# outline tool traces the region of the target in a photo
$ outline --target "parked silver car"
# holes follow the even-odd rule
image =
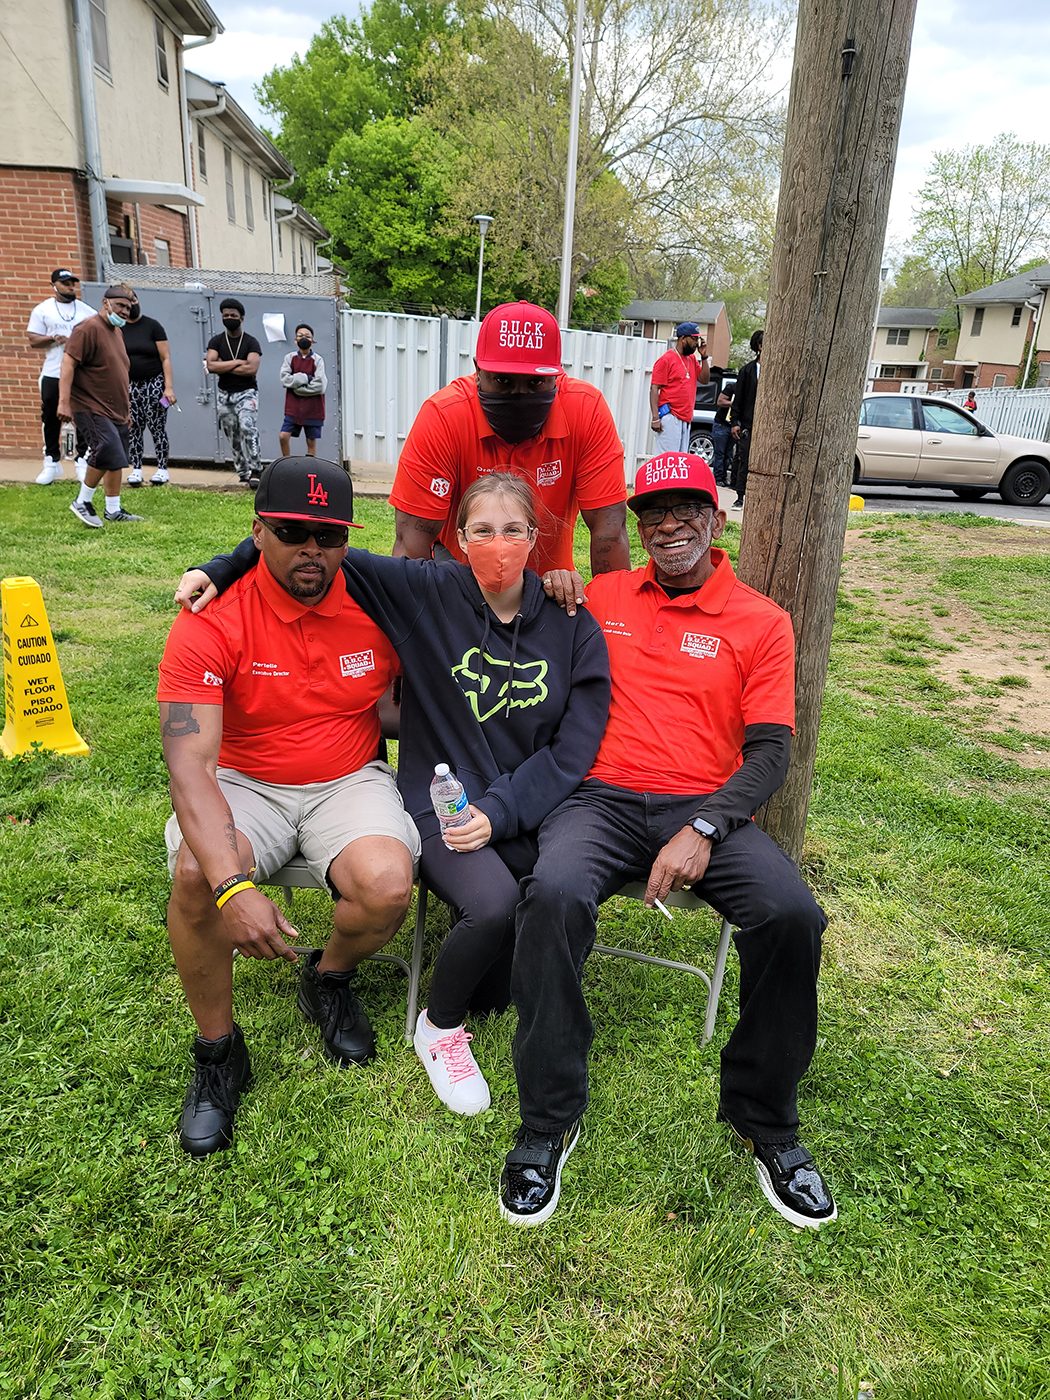
[[[965,410],[936,396],[873,392],[862,399],[854,472],[854,483],[949,489],[963,500],[974,501],[996,490],[1005,502],[1014,506],[1037,506],[1050,490],[1050,443],[992,432]]]

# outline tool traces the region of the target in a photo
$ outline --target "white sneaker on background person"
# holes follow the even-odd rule
[[[88,463],[84,457],[77,457],[75,465],[75,472],[78,480],[83,484],[85,480]]]
[[[48,485],[60,479],[64,473],[61,461],[56,461],[49,456],[45,454],[41,471],[35,479],[35,484]]]
[[[488,1085],[468,1045],[472,1038],[463,1025],[452,1029],[442,1029],[430,1025],[425,1008],[419,1015],[413,1040],[414,1048],[427,1073],[433,1088],[441,1102],[454,1112],[467,1116],[479,1113],[490,1107],[491,1097]]]
[[[149,483],[150,486],[162,486],[168,484],[169,480],[169,473],[167,469],[163,468],[158,468],[151,477]]]
[[[133,468],[128,473],[125,484],[129,487],[141,487],[143,484],[143,475],[140,468]]]

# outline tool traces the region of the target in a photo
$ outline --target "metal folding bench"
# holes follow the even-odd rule
[[[728,919],[723,919],[713,967],[710,973],[689,963],[596,943],[593,951],[612,957],[619,957],[683,972],[701,979],[708,989],[702,1044],[706,1044],[713,1034],[731,937],[732,927]],[[370,959],[396,964],[408,976],[408,988],[405,1039],[412,1043],[418,1011],[419,989],[422,971],[426,917],[430,891],[421,879],[418,886],[417,907],[410,963],[396,955],[385,953],[372,954]],[[293,908],[294,890],[299,888],[328,889],[315,879],[304,859],[298,855],[262,883],[282,889],[289,909]],[[662,902],[669,907],[695,912],[707,907],[704,901],[690,891],[670,893]],[[617,892],[617,896],[640,901],[644,895],[644,884],[630,883]]]

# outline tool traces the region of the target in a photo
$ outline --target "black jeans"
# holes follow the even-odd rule
[[[587,1058],[594,1031],[581,985],[583,964],[594,943],[597,905],[631,879],[647,879],[655,855],[696,811],[700,798],[639,794],[589,779],[545,820],[539,832],[539,855],[533,874],[522,882],[511,990],[520,1016],[513,1050],[522,1120],[531,1130],[560,1133],[584,1112],[588,1093]],[[751,821],[714,846],[708,869],[696,892],[739,929],[734,938],[740,959],[740,1013],[721,1057],[721,1104],[735,1127],[751,1138],[767,1140],[792,1136],[798,1129],[796,1090],[812,1059],[817,1029],[817,981],[825,917],[792,861]]]
[[[749,429],[742,429],[740,436],[736,443],[732,472],[731,484],[735,491],[738,499],[744,498],[748,477],[751,442],[751,433]]]
[[[430,889],[452,908],[455,921],[436,959],[428,1000],[428,1016],[434,1026],[450,1029],[463,1023],[469,1011],[503,1011],[510,1005],[511,962],[521,877],[532,869],[536,858],[536,844],[530,837],[521,837],[473,852],[453,852],[444,845],[439,833],[421,826],[421,875]]]

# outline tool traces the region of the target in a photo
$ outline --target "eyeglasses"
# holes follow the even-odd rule
[[[338,548],[347,546],[349,536],[347,526],[325,526],[310,528],[297,524],[286,524],[274,525],[257,514],[256,519],[284,545],[301,545],[311,538],[315,539],[318,546],[322,548]]]
[[[487,542],[499,535],[510,541],[528,541],[536,531],[533,527],[518,523],[512,523],[503,528],[498,530],[486,525],[470,526],[464,529],[464,534],[469,542]]]
[[[636,513],[639,523],[646,527],[653,527],[661,524],[669,513],[678,521],[683,522],[696,519],[705,511],[713,511],[714,507],[700,502],[688,501],[668,507],[660,507],[656,506],[642,509]]]

